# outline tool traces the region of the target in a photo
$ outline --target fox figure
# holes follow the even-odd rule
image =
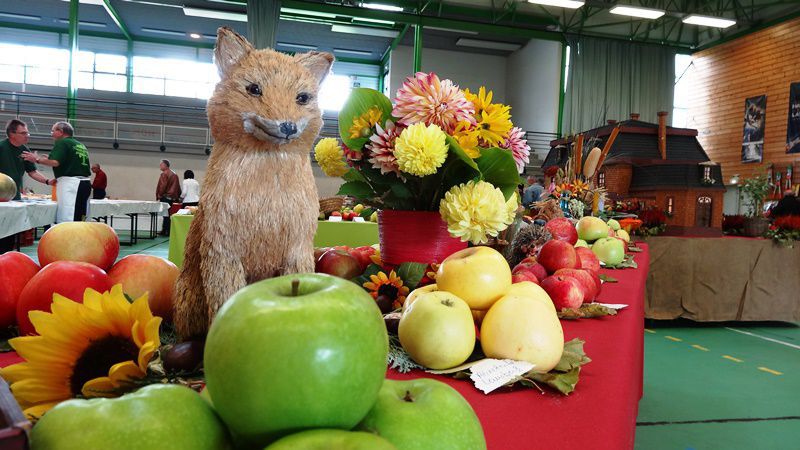
[[[209,161],[200,203],[186,240],[184,265],[176,282],[174,308],[174,320],[177,332],[184,339],[198,338],[205,335],[217,311],[232,294],[246,285],[264,279],[289,273],[314,272],[313,243],[318,213],[318,196],[310,163],[310,150],[322,126],[321,112],[317,100],[319,86],[329,72],[334,57],[327,53],[313,52],[291,56],[270,49],[256,50],[245,38],[224,26],[218,30],[215,60],[221,79],[207,105],[210,129],[215,142]]]

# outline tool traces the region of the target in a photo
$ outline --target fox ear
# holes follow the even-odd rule
[[[331,66],[334,60],[334,56],[330,53],[313,51],[308,53],[296,54],[294,57],[297,62],[308,69],[315,77],[320,85],[321,84],[330,71]]]
[[[231,67],[235,65],[238,61],[253,49],[252,45],[243,37],[228,27],[219,27],[217,34],[217,43],[215,48],[214,61],[217,67],[220,77],[224,77]]]

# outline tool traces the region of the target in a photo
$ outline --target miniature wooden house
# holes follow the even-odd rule
[[[659,113],[659,124],[640,121],[638,114],[631,114],[631,119],[619,123],[610,120],[607,125],[584,132],[584,155],[594,146],[602,148],[616,127],[621,128],[602,165],[594,175],[595,185],[606,187],[610,200],[634,200],[661,209],[668,214],[667,225],[683,227],[706,227],[721,228],[723,212],[723,197],[725,190],[722,181],[721,168],[710,160],[697,139],[697,130],[666,126],[667,113]],[[568,150],[573,138],[564,138],[551,142],[551,149],[542,167],[564,166],[569,156]]]

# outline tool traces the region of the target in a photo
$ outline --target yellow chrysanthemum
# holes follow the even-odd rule
[[[416,123],[403,130],[395,142],[395,155],[399,169],[403,172],[418,176],[433,175],[444,162],[447,156],[448,147],[445,134],[439,126],[435,125],[427,126],[423,123]]]
[[[487,242],[489,236],[495,237],[513,222],[517,205],[516,194],[512,195],[507,202],[501,190],[484,181],[470,182],[456,186],[450,189],[440,203],[440,214],[447,224],[451,236],[458,237],[463,241],[468,241],[478,244]]]
[[[484,110],[478,118],[477,128],[479,137],[490,146],[498,146],[506,140],[513,126],[510,115],[510,107],[505,105],[496,105],[499,106],[491,111]]]
[[[328,176],[333,177],[340,177],[347,172],[347,168],[344,162],[344,153],[338,142],[335,138],[322,138],[317,144],[314,149],[315,159],[324,173]]]
[[[392,305],[393,309],[401,308],[409,292],[409,288],[405,286],[402,279],[396,275],[396,273],[393,269],[388,276],[382,271],[375,275],[370,276],[371,281],[363,284],[364,288],[370,291],[370,295],[375,299],[380,295],[388,296],[392,301]]]
[[[131,303],[124,296],[121,285],[117,284],[108,292],[102,293],[86,289],[83,305],[54,293],[52,312],[32,311],[28,315],[39,336],[27,336],[10,339],[9,343],[25,361],[0,370],[0,375],[11,384],[11,391],[29,418],[39,417],[60,402],[81,395],[87,397],[112,397],[133,380],[143,378],[146,374],[148,363],[160,345],[159,328],[162,319],[151,314],[146,294]]]
[[[493,91],[487,91],[485,87],[481,86],[477,95],[470,92],[470,89],[465,89],[464,94],[468,101],[470,101],[475,106],[475,117],[479,119],[483,111],[486,111],[490,113],[496,109],[499,105],[491,103],[493,96]]]
[[[367,138],[371,136],[373,127],[378,123],[381,123],[382,111],[377,107],[373,106],[368,111],[353,119],[353,123],[349,129],[350,138],[354,139],[359,138]]]
[[[463,121],[457,125],[452,135],[454,139],[458,142],[461,147],[469,157],[474,159],[480,156],[478,137],[479,137],[477,128],[475,128],[473,124]]]

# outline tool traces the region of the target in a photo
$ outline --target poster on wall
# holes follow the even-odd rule
[[[742,163],[758,163],[762,162],[763,152],[766,106],[767,98],[766,94],[761,96],[748,98],[745,102],[745,112],[742,151]]]
[[[800,82],[790,84],[789,105],[789,110],[787,132],[787,138],[786,153],[800,153]]]

